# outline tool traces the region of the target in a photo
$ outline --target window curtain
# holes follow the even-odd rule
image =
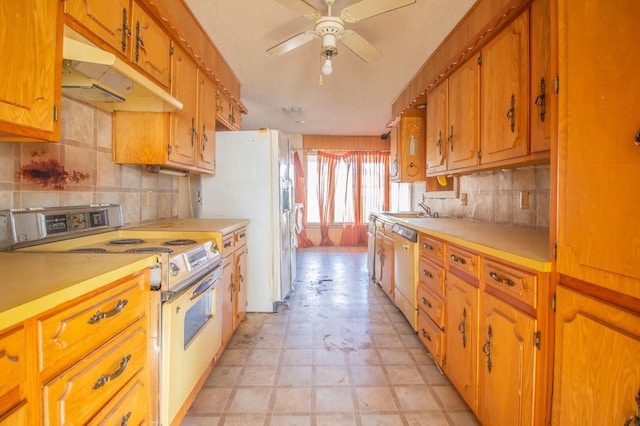
[[[353,151],[342,156],[347,168],[347,178],[344,205],[345,205],[340,245],[350,246],[367,244],[367,229],[368,213],[373,211],[388,210],[389,202],[387,195],[389,191],[389,152],[369,151]]]
[[[321,237],[320,246],[333,246],[334,242],[329,238],[329,228],[333,220],[334,212],[335,190],[335,170],[340,160],[341,156],[319,151],[318,150],[317,157],[318,178],[317,185],[317,190],[319,207],[320,225],[320,229]]]
[[[301,162],[297,150],[294,154],[295,186],[295,201],[296,205],[301,206],[299,211],[296,215],[296,232],[298,244],[298,247],[305,248],[311,247],[315,244],[308,238],[306,231],[307,223],[305,203],[306,192],[305,185],[305,172]]]

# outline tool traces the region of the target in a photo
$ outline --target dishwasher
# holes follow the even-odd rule
[[[417,296],[418,277],[416,272],[418,263],[418,231],[399,224],[394,224],[391,231],[394,235],[394,274],[395,288],[394,293],[396,305],[408,320],[414,330],[417,331],[417,317],[418,313]]]

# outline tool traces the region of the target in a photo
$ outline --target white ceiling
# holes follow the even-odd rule
[[[353,29],[382,52],[382,57],[374,63],[366,63],[345,47],[338,43],[338,55],[333,59],[333,75],[322,76],[323,84],[319,84],[322,62],[320,54],[321,40],[317,39],[281,56],[271,56],[265,50],[300,32],[313,29],[314,22],[297,14],[274,0],[185,0],[241,82],[241,100],[250,112],[243,116],[242,129],[253,130],[265,127],[277,128],[288,134],[361,135],[379,135],[388,132],[386,125],[391,119],[391,104],[436,48],[475,2],[475,0],[418,0],[414,4],[352,24],[345,24],[345,29]],[[336,0],[332,15],[337,16],[343,8],[358,0]],[[324,0],[306,0],[325,15]]]

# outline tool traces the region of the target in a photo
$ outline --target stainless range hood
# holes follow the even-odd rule
[[[66,26],[63,47],[63,59],[62,94],[67,97],[92,104],[109,111],[139,111],[162,112],[179,110],[183,109],[183,104],[148,78],[128,64],[114,55],[95,46]]]

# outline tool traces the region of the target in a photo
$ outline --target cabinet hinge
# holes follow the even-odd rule
[[[479,151],[477,151],[477,158],[480,159],[482,158],[482,153],[479,149]]]
[[[541,333],[542,332],[538,331],[534,333],[534,344],[539,351],[541,348]]]
[[[478,65],[482,65],[482,57],[480,54],[477,59],[477,61]]]
[[[556,294],[554,294],[551,299],[551,307],[553,312],[556,312]]]
[[[53,110],[53,118],[54,122],[57,122],[59,118],[59,111],[56,105],[54,105]]]
[[[555,240],[552,249],[552,257],[554,261],[557,260],[557,254],[558,244]]]
[[[554,91],[557,96],[559,93],[559,76],[555,76],[554,81]]]

